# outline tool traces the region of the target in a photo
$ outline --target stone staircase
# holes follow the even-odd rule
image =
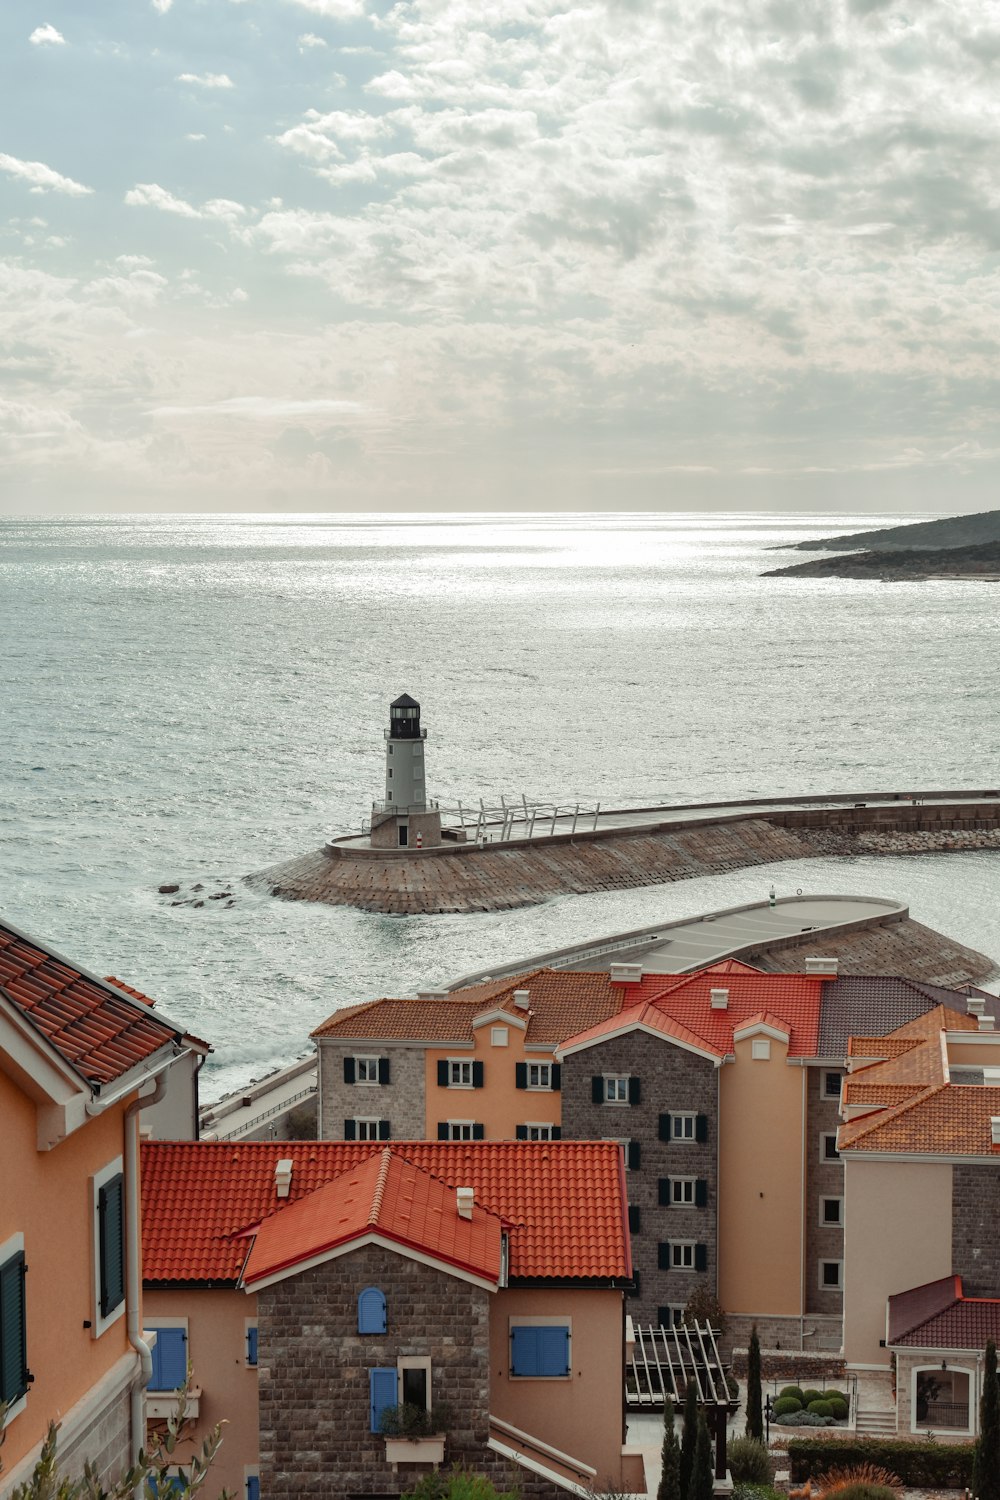
[[[896,1415],[894,1410],[878,1409],[865,1409],[859,1408],[856,1421],[856,1431],[859,1436],[882,1437],[896,1437]]]

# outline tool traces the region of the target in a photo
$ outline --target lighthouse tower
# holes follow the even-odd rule
[[[441,822],[439,809],[427,803],[425,782],[424,747],[427,731],[420,726],[420,704],[405,692],[390,705],[390,725],[384,732],[386,750],[385,767],[385,801],[372,807],[371,842],[374,847],[404,847],[412,849],[436,845],[441,842]]]

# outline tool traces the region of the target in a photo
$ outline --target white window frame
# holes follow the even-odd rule
[[[670,1200],[671,1206],[695,1206],[696,1192],[696,1177],[670,1177]],[[678,1187],[683,1190],[690,1189],[690,1196],[679,1196],[677,1192]]]
[[[685,1303],[668,1303],[663,1305],[668,1309],[671,1314],[671,1322],[669,1326],[674,1328],[680,1326],[683,1315],[686,1305]]]
[[[695,1270],[695,1264],[696,1242],[692,1240],[670,1240],[670,1248],[671,1270]]]
[[[379,1086],[378,1074],[379,1068],[379,1059],[376,1055],[368,1054],[354,1055],[355,1073],[355,1084],[362,1086]],[[361,1068],[365,1068],[367,1074],[370,1070],[374,1064],[375,1077],[361,1077]]]
[[[13,1235],[0,1245],[0,1264],[6,1263],[10,1259],[18,1254],[25,1255],[25,1243],[23,1233],[18,1232]],[[4,1419],[0,1424],[0,1433],[19,1415],[26,1409],[30,1386],[28,1391],[20,1397],[7,1408]],[[25,1309],[25,1325],[27,1330],[27,1309]],[[27,1295],[27,1287],[24,1294]]]
[[[473,1059],[460,1059],[448,1058],[448,1087],[458,1089],[473,1089]],[[468,1082],[464,1081],[462,1074],[464,1070],[468,1070]],[[460,1077],[455,1076],[457,1070]]]
[[[771,1042],[769,1038],[753,1038],[751,1042],[751,1060],[770,1060],[771,1054]]]
[[[573,1320],[570,1315],[560,1316],[541,1315],[537,1316],[509,1314],[508,1319],[508,1350],[514,1327],[566,1327],[568,1336],[567,1353],[568,1374],[564,1376],[513,1375],[509,1377],[512,1383],[534,1381],[548,1384],[572,1381],[573,1345]]]
[[[255,1371],[259,1368],[259,1326],[258,1321],[256,1317],[244,1319],[244,1333],[243,1360],[245,1368]],[[249,1342],[249,1332],[255,1328],[258,1332],[258,1361],[255,1365],[251,1363],[248,1356]]]
[[[821,1163],[829,1165],[837,1165],[841,1163],[839,1153],[831,1156],[826,1153],[826,1140],[832,1140],[836,1151],[837,1131],[825,1131],[820,1133],[819,1146],[819,1158]]]
[[[913,1367],[910,1373],[910,1432],[927,1438],[946,1436],[972,1436],[975,1431],[976,1414],[978,1409],[974,1393],[978,1384],[982,1384],[981,1374],[978,1381],[975,1370],[956,1361],[948,1360],[949,1373],[966,1375],[968,1380],[969,1400],[969,1421],[966,1429],[950,1428],[931,1428],[924,1424],[918,1425],[917,1414],[917,1389],[919,1376],[940,1373],[940,1363]]]
[[[355,1133],[355,1138],[357,1142],[369,1144],[379,1140],[378,1128],[380,1123],[380,1117],[354,1117]],[[374,1134],[362,1133],[362,1126],[367,1131],[373,1128]]]
[[[507,1047],[509,1044],[509,1027],[501,1025],[496,1025],[491,1027],[491,1046],[496,1047]]]
[[[685,1144],[696,1144],[697,1120],[697,1111],[679,1111],[670,1113],[670,1143]],[[677,1129],[678,1124],[690,1122],[691,1129],[690,1134],[679,1133]]]
[[[449,1132],[448,1141],[473,1141],[472,1133],[476,1122],[471,1120],[449,1120],[445,1122]],[[454,1134],[456,1129],[462,1132],[468,1131],[468,1134]]]
[[[844,1197],[837,1195],[821,1195],[819,1201],[819,1226],[822,1228],[843,1230],[844,1226]],[[837,1220],[828,1219],[824,1215],[824,1204],[836,1202],[839,1206]]]
[[[525,1065],[527,1070],[526,1075],[527,1080],[526,1087],[529,1091],[552,1091],[552,1062],[527,1061]],[[532,1070],[538,1070],[539,1079],[544,1075],[545,1082],[532,1082]]]
[[[552,1141],[552,1122],[525,1122],[525,1128],[528,1133],[526,1138],[530,1141]]]
[[[618,1073],[603,1075],[604,1089],[604,1104],[619,1107],[628,1105],[629,1082],[631,1075]],[[614,1086],[616,1093],[622,1084],[624,1088],[624,1098],[613,1098],[609,1096],[609,1089]]]
[[[842,1095],[843,1083],[844,1079],[842,1074],[829,1070],[824,1070],[823,1077],[823,1098],[829,1100],[836,1100],[840,1102]],[[837,1078],[837,1088],[834,1093],[826,1086],[830,1078]]]
[[[397,1369],[397,1397],[399,1404],[403,1404],[403,1370],[422,1369],[426,1374],[426,1410],[430,1413],[433,1409],[432,1371],[432,1359],[428,1356],[398,1356],[396,1361]]]
[[[605,1137],[601,1138],[606,1142],[615,1144],[622,1149],[624,1158],[624,1165],[626,1173],[631,1171],[628,1160],[629,1154],[629,1147],[632,1141],[632,1138]]]
[[[92,1287],[93,1307],[91,1337],[96,1340],[125,1315],[128,1299],[127,1284],[125,1297],[105,1318],[101,1314],[101,1271],[99,1205],[99,1190],[120,1174],[124,1174],[123,1159],[120,1155],[91,1177],[92,1263]],[[123,1260],[123,1276],[128,1260],[127,1202],[128,1183],[123,1180],[122,1208]]]
[[[835,1292],[843,1292],[843,1271],[844,1263],[843,1259],[821,1258],[818,1264],[818,1286],[820,1291]],[[835,1284],[828,1282],[824,1279],[824,1266],[834,1266],[838,1268],[837,1274],[838,1278]]]

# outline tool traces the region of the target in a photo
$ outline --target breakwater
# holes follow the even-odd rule
[[[270,867],[247,878],[279,898],[342,905],[394,915],[499,911],[536,903],[558,895],[635,888],[728,872],[757,865],[822,856],[892,854],[974,849],[1000,849],[1000,801],[963,792],[953,801],[922,802],[919,798],[867,805],[841,798],[836,805],[768,805],[737,812],[700,810],[688,819],[682,809],[669,809],[670,821],[603,827],[592,831],[484,845],[448,845],[426,850],[374,850],[352,842],[337,842]]]

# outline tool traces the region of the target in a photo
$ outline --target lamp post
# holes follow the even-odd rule
[[[771,1417],[773,1413],[773,1404],[771,1395],[768,1394],[765,1401],[764,1411],[766,1443],[769,1447],[769,1430]]]

